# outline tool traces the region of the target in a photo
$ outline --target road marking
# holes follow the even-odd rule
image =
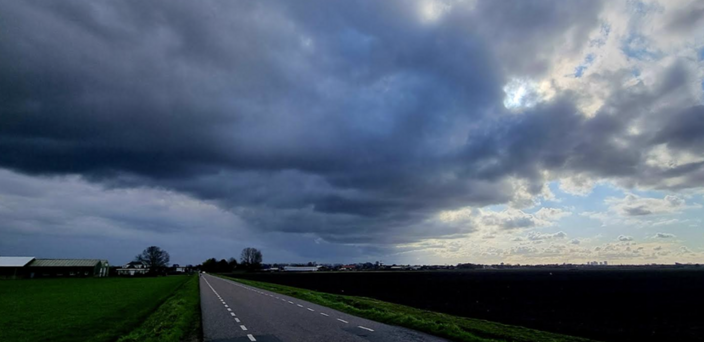
[[[240,328],[245,331],[247,331],[247,329],[244,325],[240,325]]]
[[[234,312],[230,312],[231,316],[234,316],[232,317],[236,316]]]
[[[291,304],[295,304],[291,301],[287,301]]]
[[[324,313],[319,313],[324,316],[329,317],[329,315]]]
[[[252,334],[248,334],[247,336],[250,340],[251,341],[256,341],[256,340]]]
[[[227,308],[230,306],[226,305],[224,306]]]
[[[229,308],[227,308],[227,311],[233,311]]]
[[[310,308],[308,308],[306,309],[313,312],[314,310]]]
[[[297,306],[302,308],[303,306],[299,304],[297,304]]]
[[[358,326],[359,328],[373,332],[375,330],[362,326]]]
[[[238,323],[240,323],[240,320],[237,318],[235,318],[235,321]]]
[[[338,318],[337,320],[342,322],[345,323],[349,323],[349,322]]]

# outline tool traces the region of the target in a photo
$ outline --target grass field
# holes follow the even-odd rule
[[[456,341],[471,342],[505,341],[528,342],[585,342],[591,340],[508,325],[476,319],[466,318],[418,309],[406,306],[363,297],[336,295],[282,285],[222,276],[242,283],[305,300],[351,314],[380,322],[409,328]]]
[[[180,288],[196,277],[180,276],[152,278],[107,278],[10,280],[0,281],[0,341],[6,342],[73,341],[114,341],[124,335],[128,334],[145,323],[145,319]],[[195,284],[197,294],[197,278]]]

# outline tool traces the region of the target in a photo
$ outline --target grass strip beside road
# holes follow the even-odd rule
[[[520,342],[582,342],[593,341],[588,339],[553,333],[477,319],[461,317],[424,310],[364,297],[337,295],[270,283],[228,277],[219,275],[221,277],[233,280],[248,285],[297,298],[357,316],[392,325],[400,326],[461,342],[515,341]]]
[[[191,276],[189,280],[184,284],[154,312],[147,318],[141,326],[118,340],[118,342],[135,342],[139,341],[150,342],[164,342],[197,341],[200,339],[201,327],[200,296],[199,291],[199,280],[197,276]]]

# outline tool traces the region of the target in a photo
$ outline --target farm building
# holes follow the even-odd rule
[[[36,259],[27,266],[26,270],[28,278],[45,277],[86,277],[90,276],[101,277],[107,277],[109,269],[109,264],[107,260],[93,259]]]
[[[23,277],[27,278],[50,277],[86,277],[90,276],[103,277],[107,276],[109,265],[107,260],[91,259],[38,259],[34,257],[0,257],[0,278],[18,278]]]
[[[130,276],[139,275],[144,275],[149,273],[149,267],[147,263],[140,261],[134,261],[124,265],[122,268],[117,269],[117,275],[126,275]]]
[[[6,257],[0,256],[0,278],[15,278],[20,277],[24,275],[24,270],[27,265],[35,259],[34,257]]]
[[[285,266],[284,269],[285,272],[313,272],[318,271],[320,266]]]

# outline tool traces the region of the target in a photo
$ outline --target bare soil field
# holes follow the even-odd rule
[[[310,289],[323,292],[368,297],[423,309],[467,317],[477,318],[604,341],[704,341],[704,270],[687,269],[644,270],[640,269],[588,270],[542,269],[534,270],[418,271],[414,272],[361,272],[236,274],[235,277]]]

